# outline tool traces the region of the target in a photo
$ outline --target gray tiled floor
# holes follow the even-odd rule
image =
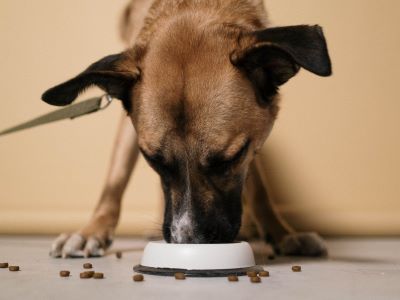
[[[145,282],[137,283],[132,281],[132,266],[139,262],[142,249],[146,242],[139,239],[117,239],[112,250],[119,249],[124,251],[123,258],[119,260],[112,254],[99,259],[51,259],[47,254],[51,238],[37,237],[10,237],[2,236],[0,240],[0,261],[7,261],[12,264],[20,265],[21,272],[11,272],[6,269],[0,269],[0,299],[170,299],[275,299],[354,299],[400,299],[400,239],[328,239],[330,258],[325,260],[296,258],[286,259],[264,260],[267,264],[266,269],[270,271],[271,277],[264,279],[261,284],[250,284],[247,277],[241,277],[238,283],[230,283],[224,278],[189,278],[182,282],[169,277],[145,276]],[[87,280],[79,279],[79,273],[82,269],[82,262],[92,261],[94,269],[105,273],[106,278],[102,280]],[[71,278],[60,278],[57,273],[63,269],[69,269],[72,273]],[[293,263],[302,265],[303,269],[302,273],[293,273],[290,268]]]

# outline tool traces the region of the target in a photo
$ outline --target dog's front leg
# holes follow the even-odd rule
[[[93,214],[88,224],[73,234],[62,234],[53,242],[50,255],[54,257],[95,256],[99,256],[103,255],[105,249],[111,245],[113,235],[119,219],[121,200],[129,179],[138,157],[138,148],[137,137],[130,118],[124,114],[120,123],[113,151],[111,162],[106,180],[101,197]]]
[[[327,254],[327,249],[323,240],[317,233],[311,232],[297,232],[281,217],[268,194],[266,178],[264,173],[261,159],[257,156],[250,166],[249,175],[246,185],[245,195],[248,207],[248,211],[254,222],[260,235],[273,245],[275,250],[279,253],[285,255],[323,256]]]

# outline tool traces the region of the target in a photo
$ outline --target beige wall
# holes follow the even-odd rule
[[[311,24],[318,23],[324,27],[333,61],[334,76],[328,79],[316,77],[304,71],[282,88],[283,100],[280,116],[264,151],[272,192],[282,210],[299,229],[315,229],[327,234],[400,234],[400,133],[399,71],[400,67],[400,1],[267,0],[267,5],[272,25]],[[121,109],[116,102],[107,111],[85,118],[58,123],[0,138],[0,233],[53,233],[76,229],[87,220],[99,196],[106,172],[114,136]],[[0,5],[0,53],[1,61],[0,84],[1,92],[0,129],[54,109],[39,100],[40,95],[46,88],[75,74],[100,57],[120,51],[122,47],[117,35],[118,17],[126,0],[23,1],[1,0]],[[125,198],[119,233],[135,233],[159,231],[161,206],[157,177],[141,160],[134,174]],[[81,99],[98,94],[99,90],[92,90]]]

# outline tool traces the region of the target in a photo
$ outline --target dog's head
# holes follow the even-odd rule
[[[47,91],[43,96],[43,100],[54,105],[68,105],[88,86],[97,85],[113,97],[120,99],[131,118],[137,132],[141,152],[150,165],[161,177],[165,200],[163,235],[168,242],[185,243],[212,243],[233,241],[239,231],[241,218],[241,194],[248,167],[256,151],[261,148],[272,127],[278,111],[278,88],[296,74],[301,67],[320,76],[331,75],[331,67],[324,36],[320,26],[296,26],[273,28],[250,32],[230,26],[216,27],[207,30],[198,28],[180,20],[180,24],[167,25],[157,34],[146,47],[137,46],[120,54],[108,56],[95,63],[78,76]]]

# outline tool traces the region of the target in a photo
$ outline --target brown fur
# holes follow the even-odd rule
[[[163,1],[155,1],[145,21],[145,25],[136,42],[136,47],[141,47],[141,51],[147,53],[138,63],[140,68],[147,69],[141,85],[136,88],[133,98],[135,102],[132,120],[138,133],[140,147],[151,156],[154,150],[164,146],[171,158],[173,151],[178,156],[184,156],[185,149],[176,149],[181,145],[185,145],[186,149],[196,150],[196,159],[204,163],[206,155],[211,152],[223,152],[226,157],[232,156],[239,148],[234,142],[239,139],[239,146],[247,136],[255,141],[243,167],[252,160],[253,153],[261,147],[271,128],[278,111],[276,99],[267,110],[256,105],[253,88],[245,77],[228,61],[230,53],[237,49],[240,36],[243,31],[260,29],[265,23],[261,0],[255,5],[247,1],[202,1],[202,5],[193,7],[185,1],[171,1],[166,9]],[[212,194],[205,188],[202,192],[204,204],[210,207]],[[235,182],[219,180],[221,185],[228,187]],[[169,143],[162,146],[162,138],[169,134]],[[228,118],[215,118],[211,111]],[[175,191],[172,198],[180,198],[181,194]],[[181,64],[188,65],[189,69],[181,70]],[[183,87],[178,84],[186,84],[182,95]],[[238,119],[242,125],[237,126]],[[179,118],[185,118],[177,123]],[[175,132],[177,136],[171,139]],[[197,141],[203,141],[199,146]],[[228,98],[230,103],[225,103]]]

